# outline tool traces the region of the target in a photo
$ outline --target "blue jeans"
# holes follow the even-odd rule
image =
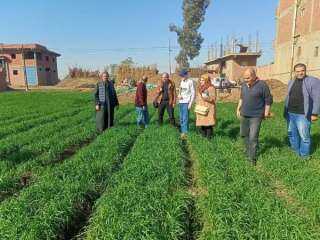
[[[179,104],[180,116],[180,121],[181,129],[181,133],[186,133],[188,132],[189,124],[189,114],[188,105],[190,104],[186,103],[181,103]]]
[[[288,116],[288,136],[291,147],[296,153],[303,157],[309,156],[311,151],[311,136],[310,132],[311,128],[311,123],[304,115],[300,114],[289,113]]]
[[[146,128],[149,123],[149,115],[147,105],[144,109],[141,107],[136,107],[137,119],[137,125],[139,126],[144,125]]]

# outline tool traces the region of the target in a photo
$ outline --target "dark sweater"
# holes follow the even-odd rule
[[[270,92],[270,90],[268,86],[264,81],[259,80],[258,79],[250,89],[247,83],[242,84],[241,89],[241,98],[242,100],[241,115],[245,117],[262,117],[264,116],[265,106],[267,105],[271,105],[273,102],[273,98]]]
[[[291,89],[289,95],[288,112],[298,114],[305,114],[304,107],[303,85],[303,79],[299,80],[298,80],[299,79],[295,80]]]

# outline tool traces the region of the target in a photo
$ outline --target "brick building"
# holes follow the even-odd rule
[[[320,0],[280,0],[278,8],[276,12],[277,26],[275,44],[274,42],[275,54],[274,65],[272,68],[273,74],[273,78],[286,82],[290,79],[292,67],[295,63],[301,62],[307,64],[308,68],[308,74],[320,77]]]
[[[53,85],[58,82],[57,57],[59,57],[59,54],[49,50],[45,47],[38,44],[14,44],[12,45],[0,44],[0,67],[4,70],[5,74],[5,78],[8,85],[14,87],[18,87],[25,86],[27,81],[28,86],[40,86]]]
[[[241,79],[244,72],[248,67],[256,67],[257,63],[257,59],[260,57],[261,53],[259,52],[233,52],[209,61],[204,64],[206,64],[208,69],[217,71],[219,76],[225,76],[227,79],[235,81],[239,81]]]

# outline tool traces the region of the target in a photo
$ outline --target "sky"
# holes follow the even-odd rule
[[[168,51],[169,39],[173,48],[172,59],[174,63],[174,56],[178,54],[179,48],[176,34],[169,31],[169,25],[173,23],[182,26],[183,22],[182,13],[182,0],[52,0],[11,0],[1,2],[2,21],[0,21],[0,43],[39,43],[62,55],[58,60],[58,69],[60,78],[64,78],[69,67],[75,66],[100,70],[109,64],[116,64],[130,56],[139,65],[146,65],[157,64],[160,71],[168,71],[169,67],[168,60]],[[263,55],[259,60],[259,64],[266,64],[273,61],[273,53],[272,44],[275,37],[275,14],[278,0],[212,0],[206,14],[205,21],[199,30],[204,38],[204,43],[199,56],[190,62],[192,66],[201,66],[208,58],[208,46],[234,35],[238,39],[248,39],[250,34],[253,40],[258,30]]]

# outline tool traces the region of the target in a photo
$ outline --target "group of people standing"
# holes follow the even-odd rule
[[[177,90],[175,84],[171,79],[168,73],[163,73],[161,81],[156,90],[156,96],[153,100],[153,106],[158,109],[158,124],[162,126],[165,109],[168,114],[170,124],[176,126],[174,111],[177,102],[179,106],[181,139],[186,140],[189,127],[189,112],[195,102],[196,126],[203,136],[210,139],[213,135],[213,129],[216,124],[216,90],[211,81],[209,74],[205,74],[200,77],[196,86],[195,82],[189,78],[188,70],[181,70],[179,74],[181,78],[180,85]],[[310,156],[311,150],[311,122],[316,121],[320,112],[320,80],[316,78],[306,75],[306,65],[299,63],[294,68],[295,74],[295,78],[288,83],[288,91],[285,103],[284,115],[287,121],[289,142],[292,149],[300,156],[304,158]],[[259,141],[259,136],[261,125],[264,119],[272,117],[271,106],[273,102],[273,98],[268,85],[257,77],[256,72],[253,68],[248,68],[243,75],[244,82],[241,86],[240,97],[237,108],[236,114],[240,121],[240,135],[244,141],[246,153],[249,161],[254,165],[256,164]],[[118,99],[112,81],[109,81],[109,74],[105,71],[101,76],[101,81],[97,83],[95,92],[96,110],[97,129],[101,134],[105,129],[113,126],[114,111],[119,105]],[[149,123],[149,117],[147,100],[148,92],[146,86],[148,79],[145,75],[137,84],[135,99],[138,126],[147,127]]]

